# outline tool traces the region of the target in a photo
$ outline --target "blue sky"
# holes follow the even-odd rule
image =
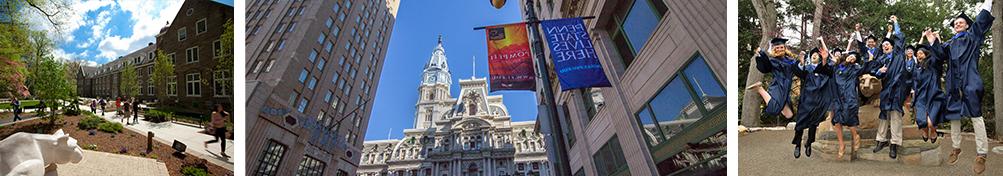
[[[58,30],[54,30],[50,25],[35,25],[42,30],[58,31],[49,33],[56,45],[53,55],[59,58],[65,59],[80,60],[89,65],[103,64],[145,46],[150,42],[154,42],[156,34],[168,21],[172,21],[184,1],[164,0],[147,1],[135,0],[88,0],[68,2],[73,12],[58,17],[57,20],[63,23]],[[233,0],[216,0],[222,3],[233,6]],[[36,18],[32,21],[38,22],[43,19]]]
[[[458,79],[469,79],[474,72],[472,57],[476,57],[476,76],[480,78],[488,77],[488,68],[486,60],[487,51],[484,31],[473,30],[474,27],[519,22],[521,18],[518,1],[511,0],[501,9],[495,9],[486,0],[436,0],[432,1],[420,0],[406,0],[401,2],[389,45],[386,58],[365,140],[374,140],[387,139],[388,131],[391,138],[397,139],[401,138],[403,129],[413,127],[415,106],[418,96],[417,91],[423,67],[431,55],[439,34],[444,35],[444,46],[453,78],[451,93],[455,98],[459,91]],[[491,94],[504,96],[504,101],[514,121],[527,121],[536,119],[536,99],[533,92],[525,91],[499,91]]]

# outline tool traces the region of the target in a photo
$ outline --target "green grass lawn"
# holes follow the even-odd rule
[[[38,107],[39,103],[39,100],[22,100],[20,101],[22,108],[33,108]],[[5,103],[0,103],[0,109],[11,109],[12,107],[9,101]]]

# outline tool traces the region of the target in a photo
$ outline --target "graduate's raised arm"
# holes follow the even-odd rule
[[[761,49],[762,48],[757,48],[755,52],[754,58],[757,63],[756,64],[756,68],[762,73],[767,73],[772,72],[773,68],[774,69],[766,53],[766,51]]]
[[[980,38],[984,38],[986,32],[990,29],[995,18],[990,12],[992,4],[992,0],[985,0],[982,4],[974,22],[970,27],[970,31],[975,35],[979,36]]]
[[[894,46],[897,50],[895,51],[904,52],[905,42],[904,35],[901,31],[901,29],[897,20],[898,20],[897,16],[893,15],[888,18],[892,21],[893,25],[893,34],[895,38],[894,41]]]

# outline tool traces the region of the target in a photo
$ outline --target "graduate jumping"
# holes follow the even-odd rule
[[[945,88],[947,99],[945,117],[951,124],[951,135],[953,150],[949,157],[948,164],[955,165],[961,152],[960,146],[961,140],[961,119],[966,118],[971,119],[975,134],[976,144],[976,157],[974,161],[973,170],[976,174],[981,174],[985,169],[986,158],[989,150],[988,139],[984,120],[982,116],[981,101],[984,90],[982,79],[978,73],[978,66],[982,45],[994,19],[990,11],[993,1],[987,0],[981,4],[979,12],[974,21],[967,15],[962,13],[955,17],[951,25],[955,35],[941,44],[938,39],[931,47],[933,51],[946,53],[947,70],[945,76]],[[933,41],[940,37],[934,36],[933,39],[927,38]],[[927,35],[937,35],[935,32]]]

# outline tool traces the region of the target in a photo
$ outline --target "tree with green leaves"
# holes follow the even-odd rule
[[[64,76],[65,74],[64,65],[52,57],[45,57],[36,65],[31,66],[39,68],[31,73],[32,77],[39,78],[46,78],[45,81],[38,81],[33,84],[31,89],[38,99],[42,100],[51,112],[47,117],[52,124],[57,119],[56,112],[62,104],[60,102],[73,98],[70,93],[76,91],[69,84],[70,81]]]
[[[176,75],[173,63],[172,58],[168,57],[162,50],[156,50],[156,56],[153,67],[153,72],[151,76],[152,81],[156,87],[161,88],[156,91],[156,95],[158,99],[158,102],[162,104],[167,103],[167,101],[162,101],[168,99],[168,88],[167,84],[170,78]]]
[[[119,90],[124,96],[132,98],[138,95],[139,88],[137,75],[136,74],[135,66],[131,63],[126,63],[123,67],[122,71],[119,73],[120,79],[119,86]]]
[[[215,59],[217,63],[216,70],[213,74],[219,77],[228,78],[233,78],[233,67],[234,63],[233,52],[233,39],[234,35],[233,24],[233,20],[230,18],[224,26],[224,32],[220,37],[221,49],[215,51],[217,56]],[[221,80],[214,82],[224,90],[214,89],[214,92],[219,91],[223,91],[223,93],[230,94],[229,99],[232,103],[232,92],[233,84],[232,79],[229,79],[229,81]]]

